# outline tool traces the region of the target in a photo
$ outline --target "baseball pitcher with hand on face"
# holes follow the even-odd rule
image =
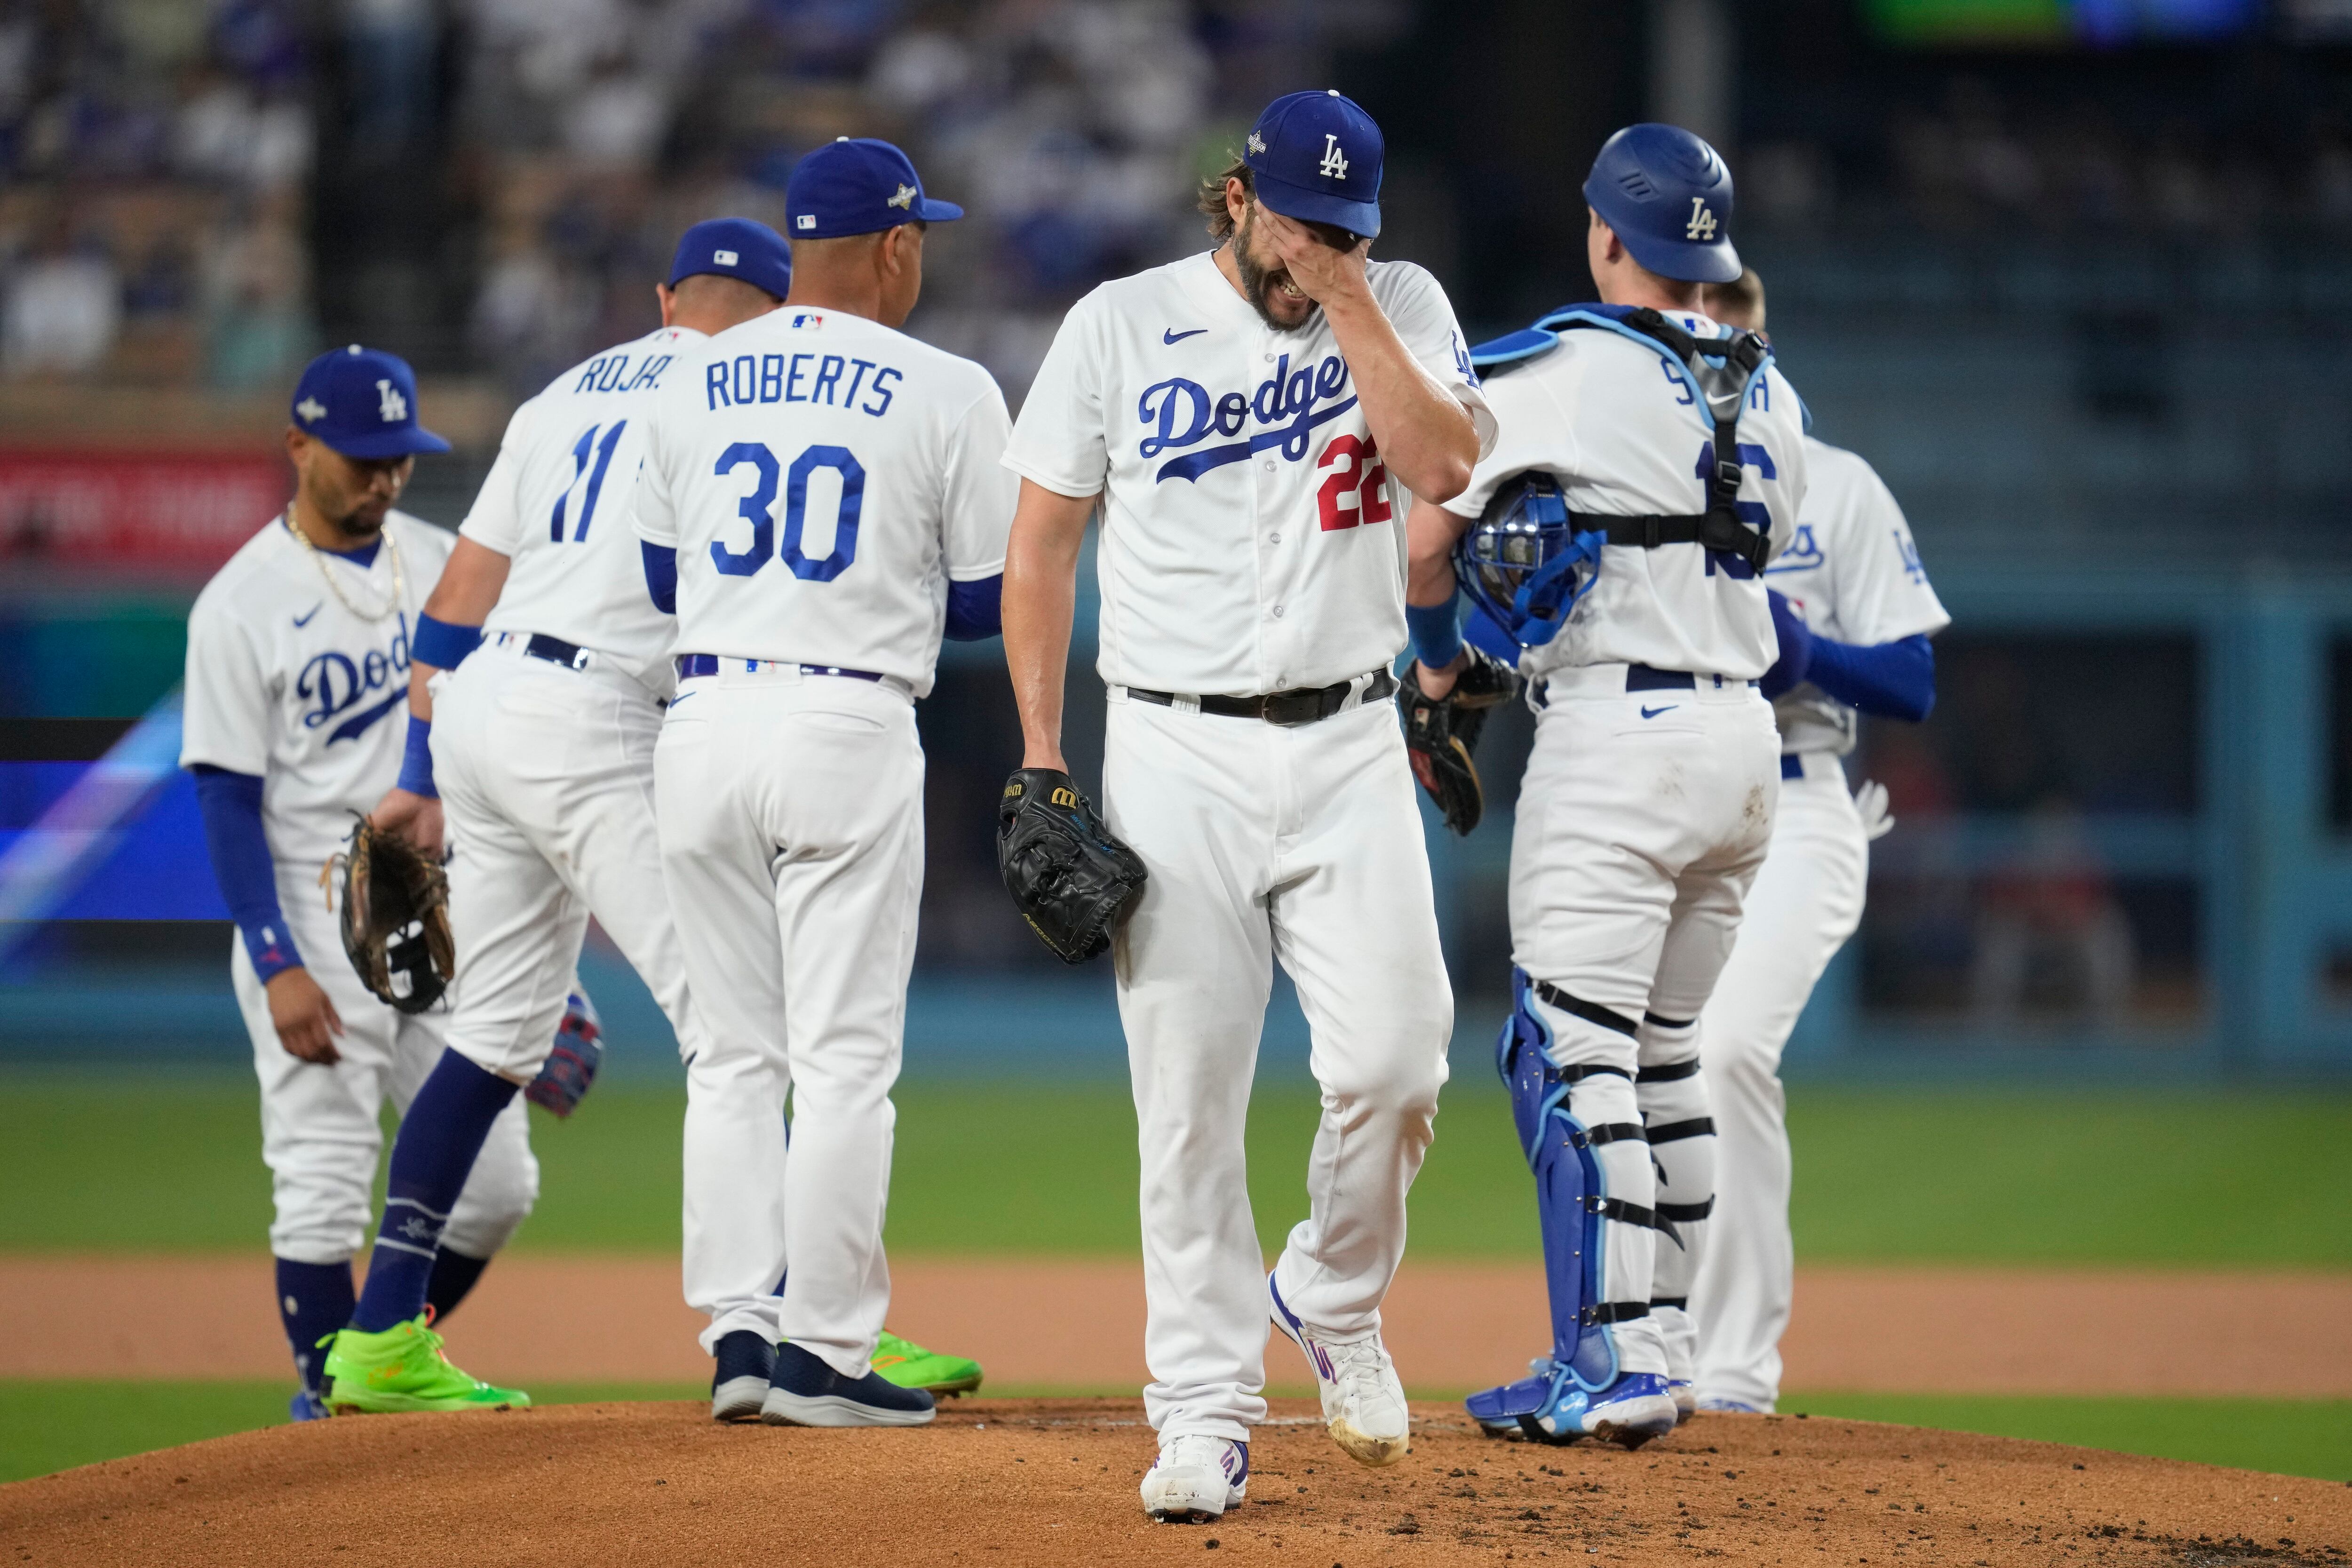
[[[1898,505],[1880,478],[1861,457],[1806,437],[1807,484],[1794,540],[1765,574],[1778,635],[1778,659],[1760,683],[1780,727],[1781,787],[1769,854],[1749,891],[1737,944],[1699,1020],[1698,1042],[1717,1131],[1717,1207],[1689,1300],[1697,1337],[1696,1390],[1699,1409],[1770,1412],[1779,1394],[1780,1342],[1793,1297],[1793,1247],[1789,1221],[1791,1163],[1779,1062],[1790,1035],[1827,964],[1857,927],[1865,897],[1870,842],[1890,828],[1883,785],[1850,793],[1840,760],[1855,747],[1859,713],[1917,722],[1928,714],[1935,698],[1931,637],[1948,624]],[[1761,331],[1766,323],[1763,285],[1751,269],[1734,282],[1706,289],[1706,312],[1726,325]]]
[[[321,868],[401,771],[403,708],[421,609],[445,569],[450,536],[394,508],[420,453],[447,452],[448,444],[418,424],[414,374],[395,356],[353,345],[312,361],[296,388],[286,447],[298,478],[294,501],[240,550],[203,591],[190,615],[182,763],[194,772],[211,860],[238,929],[231,975],[254,1047],[275,1213],[271,1232],[279,1307],[303,1384],[292,1408],[298,1420],[326,1414],[323,1342],[348,1321],[355,1303],[350,1263],[366,1233],[385,1100],[408,1112],[443,1049],[449,1013],[436,999],[445,980],[423,935],[399,932],[381,997],[343,961],[337,913],[321,893]],[[447,1313],[531,1209],[539,1182],[521,1105],[512,1104],[485,1129],[482,1157],[441,1204],[434,1224],[444,1246],[418,1281],[421,1302]]]
[[[1402,1389],[1381,1339],[1380,1308],[1405,1245],[1405,1195],[1428,1144],[1453,1020],[1414,789],[1395,713],[1391,664],[1405,642],[1402,513],[1408,492],[1447,499],[1465,483],[1491,427],[1444,293],[1411,263],[1368,261],[1384,148],[1370,117],[1334,91],[1280,98],[1257,119],[1244,155],[1202,193],[1216,250],[1100,286],[1069,312],[1029,393],[1004,461],[1023,478],[1005,577],[1006,649],[1024,729],[1024,765],[1008,793],[1077,799],[1059,743],[1077,555],[1089,516],[1102,509],[1100,673],[1108,686],[1103,836],[1089,809],[1071,805],[1067,865],[1135,901],[1111,942],[1139,1119],[1150,1418],[1160,1449],[1140,1489],[1146,1511],[1161,1520],[1213,1520],[1245,1497],[1250,1429],[1261,1420],[1268,1317],[1307,1353],[1333,1437],[1367,1465],[1398,1461],[1410,1443]],[[1266,1276],[1245,1185],[1244,1129],[1275,962],[1297,981],[1324,1107],[1308,1170],[1309,1211]],[[1061,930],[1064,882],[1009,855],[1007,879],[1041,931]],[[1040,843],[1017,810],[1007,835],[1033,853]]]
[[[1692,1394],[1686,1297],[1713,1200],[1712,1132],[1699,1069],[1696,1024],[1738,930],[1742,899],[1767,851],[1780,778],[1771,710],[1756,689],[1776,655],[1762,569],[1791,540],[1806,475],[1799,402],[1757,336],[1725,330],[1701,311],[1701,284],[1736,279],[1730,173],[1706,142],[1676,127],[1638,124],[1609,139],[1588,178],[1588,258],[1602,302],[1556,311],[1532,328],[1475,351],[1501,432],[1495,452],[1462,495],[1412,514],[1413,615],[1421,689],[1440,700],[1465,667],[1452,607],[1457,580],[1517,644],[1539,721],[1517,811],[1510,882],[1516,1008],[1497,1048],[1525,1153],[1536,1176],[1554,1339],[1528,1378],[1473,1395],[1468,1408],[1487,1427],[1559,1443],[1596,1435],[1634,1446],[1673,1427]]]
[[[840,140],[801,161],[785,194],[794,276],[785,306],[702,343],[666,377],[652,409],[635,521],[649,579],[676,606],[678,688],[656,748],[656,802],[665,875],[705,1042],[688,1063],[684,1230],[686,1296],[711,1319],[702,1340],[719,1365],[713,1414],[756,1413],[771,1423],[834,1426],[915,1425],[933,1419],[933,1397],[877,1371],[889,1281],[882,1242],[905,1006],[923,870],[922,756],[911,704],[930,690],[940,639],[993,637],[1013,486],[999,462],[1010,419],[988,372],[898,331],[919,295],[926,226],[962,216],[958,206],[927,198],[907,157],[887,142]]]

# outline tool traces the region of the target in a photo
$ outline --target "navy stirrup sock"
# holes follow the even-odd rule
[[[440,1248],[430,1271],[425,1298],[426,1304],[431,1308],[436,1326],[470,1293],[489,1262],[446,1247]]]
[[[324,1393],[323,1365],[327,1353],[318,1343],[350,1322],[355,1300],[350,1263],[310,1264],[279,1258],[275,1260],[278,1304],[299,1375],[310,1392]]]
[[[518,1086],[446,1050],[412,1102],[401,1124],[390,1163],[385,1206],[363,1291],[351,1321],[353,1328],[375,1333],[419,1316],[426,1302],[441,1234],[495,1120],[518,1092]]]

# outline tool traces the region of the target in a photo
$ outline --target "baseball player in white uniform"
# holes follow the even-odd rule
[[[1077,552],[1089,516],[1102,509],[1100,673],[1108,686],[1104,819],[1146,864],[1149,880],[1112,950],[1139,1120],[1150,1419],[1160,1450],[1140,1489],[1154,1518],[1211,1520],[1244,1497],[1250,1428],[1261,1419],[1268,1316],[1307,1354],[1334,1438],[1365,1464],[1394,1463],[1409,1447],[1402,1389],[1381,1339],[1380,1308],[1405,1245],[1406,1194],[1428,1144],[1453,1020],[1414,789],[1392,703],[1391,663],[1402,645],[1405,492],[1450,498],[1493,433],[1447,299],[1421,268],[1364,259],[1379,224],[1381,135],[1369,115],[1334,91],[1280,98],[1255,122],[1244,157],[1203,192],[1218,249],[1100,286],[1070,311],[1032,385],[1004,461],[1023,478],[1007,575],[1006,643],[1029,768],[1066,771],[1059,737]],[[1307,1173],[1308,1213],[1265,1276],[1244,1183],[1244,1127],[1275,962],[1297,983],[1325,1106]]]
[[[1497,1052],[1538,1187],[1555,1341],[1528,1378],[1473,1395],[1468,1407],[1486,1426],[1561,1443],[1593,1435],[1634,1446],[1675,1426],[1691,1377],[1685,1296],[1713,1196],[1712,1142],[1697,1058],[1696,1021],[1733,943],[1745,892],[1766,855],[1779,780],[1771,709],[1756,689],[1776,653],[1761,566],[1791,539],[1806,477],[1800,403],[1757,338],[1733,336],[1700,313],[1700,282],[1735,278],[1729,171],[1707,144],[1679,128],[1640,124],[1610,138],[1588,179],[1589,261],[1602,299],[1475,352],[1502,434],[1468,489],[1443,507],[1417,506],[1412,527],[1414,625],[1423,689],[1436,696],[1459,659],[1452,620],[1454,542],[1477,520],[1467,559],[1500,561],[1538,522],[1559,530],[1554,569],[1586,560],[1586,589],[1548,629],[1529,624],[1530,594],[1498,604],[1482,577],[1472,591],[1519,640],[1539,724],[1517,810],[1510,886],[1517,1007]]]
[[[365,1236],[385,1100],[405,1112],[442,1053],[448,1012],[400,1013],[368,992],[344,958],[335,914],[321,896],[320,868],[401,770],[403,707],[419,614],[451,551],[450,535],[393,508],[419,453],[447,451],[447,444],[417,424],[415,376],[399,358],[354,345],[312,361],[296,388],[287,444],[299,483],[288,512],[272,520],[208,583],[190,614],[182,763],[195,773],[212,861],[240,933],[232,954],[232,979],[253,1043],[276,1214],[271,1231],[280,1310],[304,1384],[292,1407],[298,1420],[323,1415],[324,1364],[317,1347],[352,1315],[351,1260]],[[539,1181],[521,1105],[496,1118],[469,1180],[443,1205],[447,1263],[419,1288],[445,1313],[531,1210]]]
[[[1935,700],[1931,637],[1948,624],[1895,500],[1863,458],[1807,437],[1807,484],[1793,542],[1768,568],[1781,653],[1763,683],[1780,731],[1780,795],[1769,854],[1749,892],[1738,942],[1699,1020],[1698,1041],[1717,1131],[1717,1209],[1689,1300],[1697,1340],[1696,1390],[1700,1409],[1770,1412],[1778,1396],[1781,1366],[1778,1345],[1791,1311],[1794,1254],[1789,1222],[1791,1160],[1779,1068],[1782,1049],[1823,969],[1856,928],[1864,904],[1869,842],[1890,828],[1883,786],[1869,784],[1851,795],[1840,760],[1855,747],[1859,712],[1919,721]],[[1736,283],[1707,290],[1708,314],[1727,324],[1762,331],[1766,317],[1761,283],[1750,270]]]
[[[665,325],[572,368],[519,408],[415,635],[404,768],[373,817],[438,855],[446,815],[451,925],[457,958],[447,1049],[404,1122],[394,1150],[383,1229],[355,1313],[330,1355],[331,1397],[339,1409],[394,1411],[480,1404],[435,1352],[423,1289],[438,1249],[437,1227],[492,1127],[548,1059],[592,912],[653,991],[689,1059],[702,1044],[665,890],[653,805],[653,749],[669,692],[672,618],[652,601],[628,515],[649,405],[691,344],[779,305],[789,286],[789,256],[774,230],[746,219],[717,219],[688,229],[658,295]]]
[[[743,1332],[780,1342],[760,1406],[768,1422],[834,1426],[917,1425],[933,1418],[932,1395],[892,1383],[871,1367],[890,1293],[882,1240],[905,1005],[923,869],[922,757],[911,702],[929,691],[941,636],[992,637],[1013,489],[999,461],[1010,418],[986,371],[898,331],[919,293],[925,226],[961,216],[960,207],[927,198],[905,154],[884,142],[840,140],[802,160],[786,192],[794,276],[785,307],[720,334],[682,357],[655,399],[635,520],[652,577],[674,573],[679,688],[656,748],[656,800],[665,873],[706,1042],[689,1065],[684,1263],[688,1300],[711,1316],[706,1349]]]

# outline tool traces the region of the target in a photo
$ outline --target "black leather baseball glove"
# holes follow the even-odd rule
[[[1065,772],[1048,769],[1022,769],[1010,775],[1001,800],[998,847],[1001,876],[1018,910],[1048,947],[1066,963],[1080,963],[1108,950],[1115,926],[1139,897],[1148,874],[1139,856],[1109,833],[1093,806]]]
[[[454,942],[448,920],[446,875],[395,833],[377,829],[362,817],[357,822],[345,850],[330,858],[320,876],[321,886],[341,876],[340,930],[345,950],[358,975],[373,994],[404,1014],[424,1013],[442,997],[454,973]]]
[[[1399,701],[1410,761],[1416,778],[1438,806],[1451,830],[1465,837],[1475,828],[1483,815],[1483,788],[1472,756],[1488,710],[1517,695],[1520,679],[1514,669],[1483,649],[1465,645],[1470,659],[1445,697],[1431,700],[1420,689],[1418,663],[1410,668],[1401,685]]]

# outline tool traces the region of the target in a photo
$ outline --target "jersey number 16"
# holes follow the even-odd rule
[[[751,524],[751,545],[743,551],[730,550],[721,540],[712,540],[709,552],[719,573],[729,575],[751,576],[777,553],[797,579],[826,583],[837,577],[855,560],[866,470],[845,447],[811,445],[783,470],[767,445],[742,441],[729,447],[719,457],[712,472],[723,478],[744,465],[755,469],[756,487],[738,500],[738,513]],[[840,488],[832,552],[821,558],[811,559],[802,549],[810,475],[828,468],[839,475]],[[772,510],[781,477],[785,484],[785,523],[781,553],[777,550]]]

